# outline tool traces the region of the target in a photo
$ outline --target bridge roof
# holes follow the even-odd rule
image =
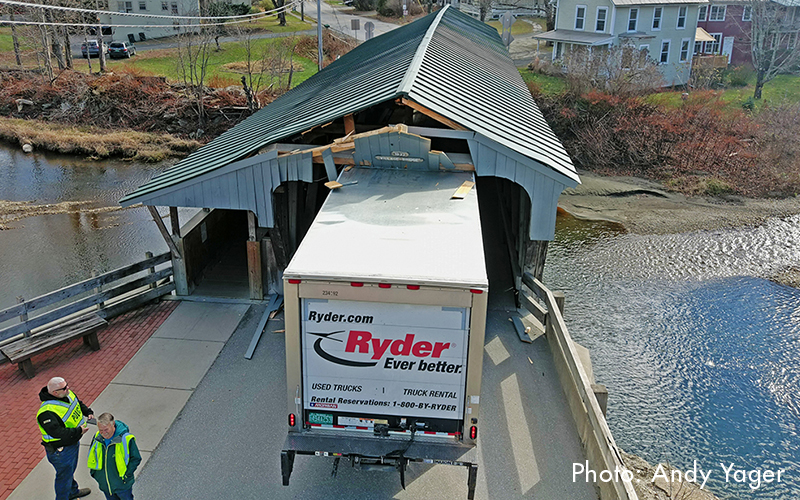
[[[425,107],[464,128],[481,134],[576,181],[578,177],[571,160],[540,112],[496,31],[491,27],[455,9],[446,8],[362,44],[307,80],[122,199],[122,205],[136,204],[138,198],[202,175],[244,158],[265,146],[341,117],[390,100],[403,98]]]

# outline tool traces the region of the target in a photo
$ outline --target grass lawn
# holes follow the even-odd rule
[[[795,104],[800,102],[800,76],[794,75],[780,75],[765,85],[762,90],[762,99],[754,102],[756,111],[765,105],[773,105],[785,103]],[[733,109],[738,109],[754,95],[754,76],[748,80],[748,85],[742,87],[722,89],[715,91],[721,105]],[[648,100],[655,104],[676,107],[682,104],[681,91],[665,91],[648,96]]]
[[[524,19],[518,18],[512,26],[511,31],[512,36],[528,34],[533,33],[533,27],[530,22],[538,24],[543,27],[544,20],[540,18],[526,18]],[[502,33],[502,25],[500,21],[488,21],[487,24],[495,28],[500,33]]]
[[[287,13],[286,18],[286,26],[280,26],[276,16],[269,16],[261,18],[253,22],[238,24],[241,26],[251,28],[255,27],[270,32],[281,33],[302,31],[314,29],[316,25],[308,21],[304,22],[300,20],[300,14],[299,11],[295,13]],[[308,19],[308,12],[306,12],[306,19]]]
[[[132,59],[108,60],[108,68],[112,71],[129,71],[135,74],[162,76],[174,81],[182,81],[178,71],[177,49],[162,49],[149,51],[139,52]],[[224,66],[229,63],[245,61],[246,57],[245,49],[237,42],[221,43],[221,49],[218,53],[212,46],[205,83],[217,87],[222,87],[232,85],[241,85],[241,73],[228,70]],[[294,60],[296,69],[292,77],[292,86],[295,86],[317,72],[317,62],[295,55]],[[261,39],[252,41],[254,45],[253,54],[260,54],[262,50],[266,50],[288,41],[285,37],[280,39]],[[89,71],[85,60],[79,60],[75,70],[82,71]],[[98,66],[97,59],[92,59],[92,69],[97,72]],[[298,64],[303,67],[302,72],[296,68]]]
[[[530,71],[526,69],[520,69],[521,76],[526,83],[533,82],[540,86],[544,94],[559,94],[565,90],[566,86],[564,79],[560,77],[544,75]]]

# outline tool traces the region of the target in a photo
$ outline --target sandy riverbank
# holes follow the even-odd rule
[[[559,207],[579,219],[612,221],[621,224],[628,232],[636,234],[670,234],[696,231],[740,228],[761,225],[766,219],[785,217],[800,214],[800,196],[783,199],[749,199],[732,195],[720,198],[690,197],[677,193],[667,191],[658,183],[644,179],[628,177],[604,177],[585,172],[580,172],[582,184],[573,189],[566,189],[559,200]],[[797,265],[771,277],[774,281],[796,287],[800,287],[800,258]]]

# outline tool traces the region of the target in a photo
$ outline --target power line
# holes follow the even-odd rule
[[[286,6],[258,13],[229,16],[170,16],[151,14],[120,12],[60,6],[46,5],[30,3],[13,0],[0,0],[0,5],[4,4],[12,6],[17,6],[34,9],[43,9],[58,10],[78,13],[104,15],[124,16],[175,20],[176,19],[209,20],[257,18],[284,10]],[[295,1],[289,5],[296,5],[299,1]]]
[[[198,21],[205,19],[232,19],[231,21],[225,22],[209,22],[185,24],[147,24],[143,25],[125,24],[87,23],[57,22],[45,22],[18,20],[11,21],[5,20],[0,21],[0,25],[5,24],[42,26],[58,26],[87,27],[96,28],[98,24],[102,24],[105,27],[150,28],[169,28],[218,26],[251,22],[266,17],[283,12],[288,12],[290,8],[298,5],[301,0],[297,0],[278,8],[252,15],[243,20],[240,16],[201,17],[181,16],[164,16],[129,14],[128,15],[172,20],[179,19],[187,19]],[[112,16],[124,14],[123,13],[104,11],[91,11],[98,12]],[[11,3],[4,0],[0,0],[0,4],[7,3]],[[37,6],[31,8],[48,7],[46,6]],[[28,6],[37,4],[24,4]],[[17,4],[22,2],[13,2]]]

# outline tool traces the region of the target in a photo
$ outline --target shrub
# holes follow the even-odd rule
[[[380,15],[388,17],[399,17],[403,16],[403,4],[405,1],[409,16],[410,15],[417,15],[423,13],[423,9],[415,0],[377,0],[376,9]]]
[[[353,0],[353,7],[358,11],[370,11],[375,10],[375,0]]]
[[[753,70],[744,66],[739,66],[734,68],[727,72],[727,79],[729,87],[743,87],[747,85],[749,80],[753,77]]]

